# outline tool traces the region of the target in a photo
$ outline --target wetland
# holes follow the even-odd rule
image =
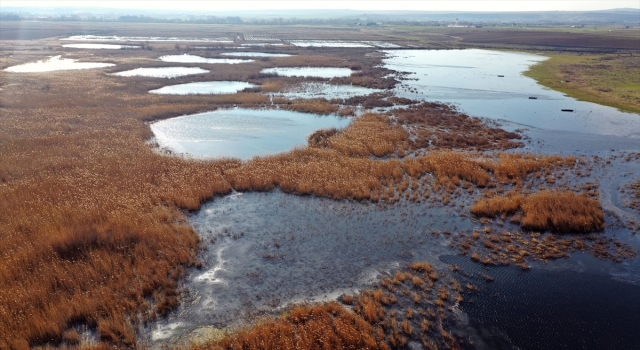
[[[256,346],[319,348],[322,344],[358,348],[542,349],[631,348],[639,341],[633,327],[640,319],[636,296],[640,289],[638,185],[640,169],[640,116],[591,102],[580,101],[540,85],[523,73],[548,59],[544,52],[470,48],[449,50],[402,49],[417,42],[393,40],[394,36],[339,34],[315,37],[304,31],[291,36],[263,28],[229,39],[230,28],[206,34],[182,32],[182,36],[128,29],[113,35],[84,34],[26,41],[19,51],[0,52],[0,107],[3,117],[0,132],[0,202],[7,213],[0,219],[1,245],[0,348],[60,347],[229,349]],[[9,69],[27,63],[43,65],[47,59],[106,67],[35,75]],[[92,45],[62,52],[59,39],[140,45],[154,49],[100,50]],[[276,41],[277,54],[243,41],[263,38]],[[182,63],[185,67],[164,67],[165,62]],[[230,52],[237,39],[243,52]],[[202,42],[221,46],[202,47]]]

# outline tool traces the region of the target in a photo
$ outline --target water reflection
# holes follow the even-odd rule
[[[337,77],[347,77],[351,75],[352,71],[348,68],[340,68],[318,67],[280,67],[278,68],[273,68],[263,69],[261,73],[271,74],[275,74],[289,77],[293,76],[310,77],[332,78]]]
[[[386,68],[411,73],[406,81],[395,89],[396,94],[403,97],[413,98],[457,104],[462,110],[471,115],[496,119],[502,119],[521,124],[545,129],[630,137],[640,137],[640,115],[622,112],[610,107],[576,100],[566,96],[559,92],[544,88],[534,80],[521,74],[531,66],[548,58],[539,55],[470,49],[468,50],[402,50],[384,51],[390,56],[384,60]],[[574,112],[563,112],[562,109],[570,109]]]
[[[245,159],[258,155],[272,154],[288,151],[294,146],[306,144],[306,136],[318,129],[335,127],[340,128],[344,127],[349,123],[349,119],[332,116],[320,116],[309,114],[278,110],[230,109],[232,110],[220,110],[168,119],[151,124],[151,128],[155,135],[159,144],[172,150],[177,153],[184,153],[198,157],[235,157]]]
[[[232,81],[212,81],[210,82],[198,82],[165,86],[159,89],[151,90],[150,93],[161,94],[185,95],[194,94],[226,94],[235,93],[244,89],[247,88],[255,87],[256,85],[244,82]]]

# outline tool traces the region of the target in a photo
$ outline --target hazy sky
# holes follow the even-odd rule
[[[316,1],[295,0],[273,1],[251,1],[247,0],[223,1],[185,1],[181,0],[163,1],[158,0],[150,1],[127,0],[123,1],[36,1],[22,0],[18,1],[2,0],[0,9],[10,7],[98,7],[138,9],[164,9],[213,11],[279,9],[343,9],[366,10],[403,10],[446,11],[450,10],[463,11],[544,11],[567,10],[575,11],[608,9],[615,8],[635,8],[640,9],[640,0],[600,0],[596,1],[560,0],[504,0],[500,1],[470,0],[450,0],[446,1],[434,0],[396,1],[391,0],[381,1],[376,0]]]

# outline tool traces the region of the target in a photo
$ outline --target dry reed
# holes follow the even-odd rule
[[[604,229],[604,214],[598,201],[588,198],[585,194],[577,195],[572,192],[562,191],[544,191],[528,196],[524,196],[513,191],[503,196],[498,196],[481,200],[473,204],[471,211],[474,215],[490,217],[501,215],[511,215],[520,210],[522,214],[520,221],[523,228],[531,230],[544,231],[548,230],[558,232],[589,232],[600,231]]]
[[[347,310],[336,302],[332,302],[322,305],[298,306],[291,309],[289,315],[283,318],[263,322],[227,337],[220,341],[211,342],[200,345],[191,345],[190,350],[223,350],[298,349],[373,349],[389,349],[377,329],[358,315]]]

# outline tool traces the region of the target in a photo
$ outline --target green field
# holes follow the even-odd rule
[[[572,97],[582,100],[610,106],[626,111],[640,113],[640,57],[636,54],[602,54],[544,53],[551,58],[534,66],[524,74],[535,79],[541,84],[549,88],[560,91]]]

